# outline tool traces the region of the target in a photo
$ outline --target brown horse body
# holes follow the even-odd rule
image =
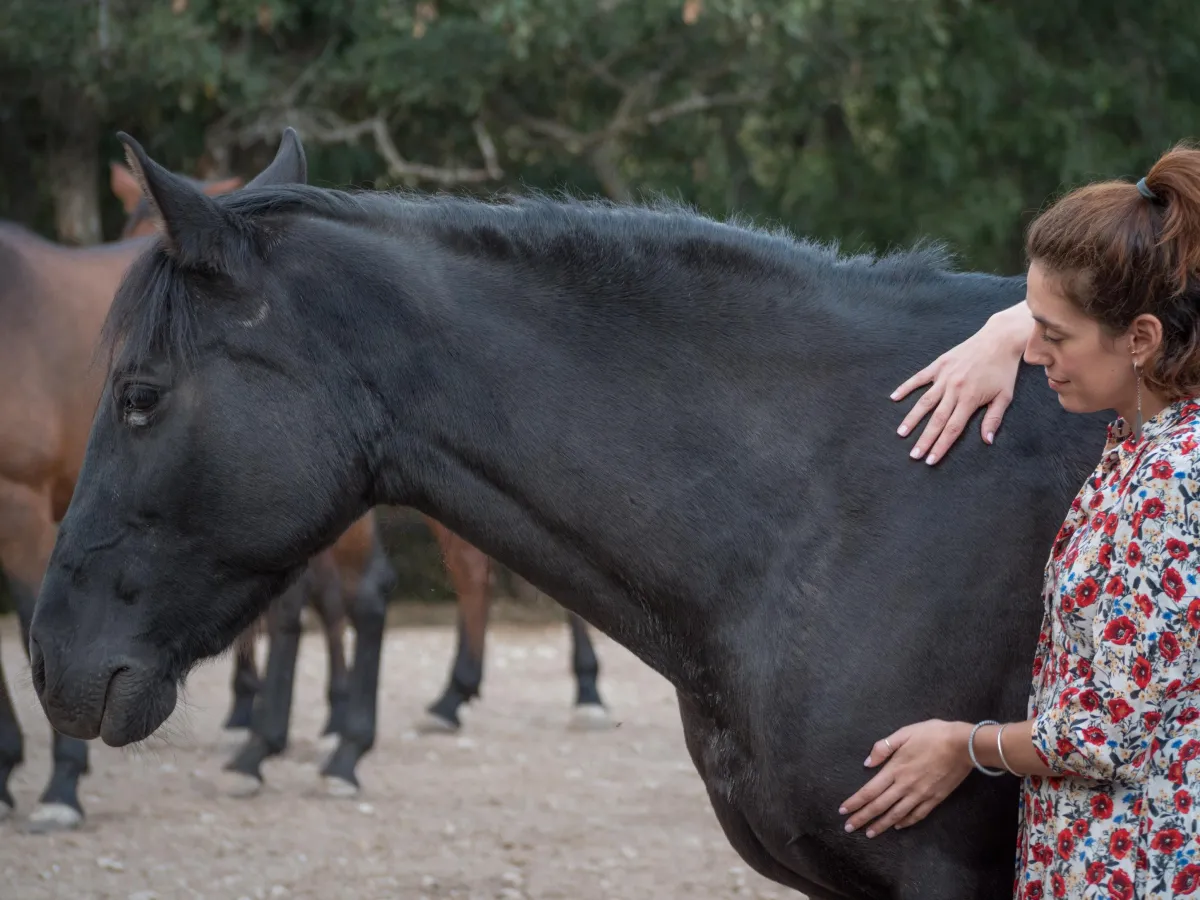
[[[0,222],[0,382],[6,386],[0,393],[0,564],[15,602],[25,644],[33,606],[57,532],[57,524],[67,508],[78,476],[106,367],[93,364],[96,343],[118,285],[127,267],[147,245],[155,223],[145,215],[132,216],[143,196],[129,170],[113,164],[111,185],[130,215],[122,240],[93,247],[68,247],[47,240],[15,223]],[[86,744],[53,732],[53,773],[29,822],[33,831],[77,826],[84,814],[77,795],[78,778],[88,769]],[[23,761],[23,743],[0,663],[0,819],[12,813],[13,801],[6,785],[12,770]],[[232,179],[203,186],[212,195],[238,187],[240,180]]]

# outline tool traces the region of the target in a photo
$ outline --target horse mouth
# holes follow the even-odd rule
[[[121,747],[144,740],[152,735],[172,714],[178,701],[174,680],[137,673],[128,667],[122,667],[113,674],[105,694],[98,735],[104,743],[112,747]]]

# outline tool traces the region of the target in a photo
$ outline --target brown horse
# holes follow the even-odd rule
[[[53,243],[14,223],[0,221],[0,382],[6,386],[0,393],[0,564],[16,604],[26,651],[30,618],[61,517],[72,495],[104,378],[104,365],[92,365],[97,340],[120,279],[131,262],[150,242],[155,226],[136,180],[126,167],[112,163],[109,183],[128,214],[122,240],[82,249]],[[77,826],[84,818],[77,791],[79,777],[88,770],[86,743],[53,732],[53,770],[38,807],[30,817],[30,830],[46,831]],[[15,804],[7,785],[12,770],[23,761],[23,741],[0,664],[0,820],[11,814]],[[240,186],[240,178],[202,185],[205,192],[214,196]]]
[[[256,794],[263,784],[262,761],[283,752],[287,745],[301,611],[311,601],[322,624],[329,655],[327,698],[330,712],[322,735],[337,742],[321,769],[327,791],[334,796],[353,796],[360,789],[355,766],[374,744],[382,622],[395,575],[381,546],[373,510],[355,522],[331,547],[311,560],[303,579],[273,602],[265,618],[269,639],[268,667],[260,690],[253,649],[262,624],[243,633],[235,644],[234,698],[226,729],[249,728],[249,737],[226,765],[225,790],[240,797]],[[425,520],[437,539],[458,598],[458,650],[446,690],[417,727],[426,732],[453,732],[460,727],[458,707],[479,694],[488,610],[490,557],[428,516]],[[598,663],[585,624],[575,615],[567,614],[573,640],[573,667],[578,689],[570,727],[578,729],[601,729],[612,723],[597,690]],[[342,637],[347,615],[359,637],[352,670],[347,673]]]

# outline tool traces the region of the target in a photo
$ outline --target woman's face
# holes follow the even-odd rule
[[[1040,265],[1034,261],[1028,269],[1026,302],[1036,322],[1023,355],[1026,362],[1043,367],[1051,388],[1057,393],[1063,409],[1076,413],[1088,413],[1113,409],[1123,416],[1136,407],[1137,376],[1135,372],[1131,337],[1125,335],[1114,337],[1104,331],[1099,323],[1087,316],[1062,294],[1055,279],[1048,277]]]

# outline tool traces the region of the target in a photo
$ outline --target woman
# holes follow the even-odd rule
[[[990,775],[1023,777],[1016,897],[1162,898],[1200,894],[1200,452],[1200,191],[1200,151],[1179,148],[1163,156],[1137,186],[1116,181],[1088,186],[1063,198],[1032,223],[1027,237],[1028,273],[1026,303],[993,318],[986,328],[899,388],[898,395],[934,378],[935,388],[904,422],[904,433],[935,405],[944,420],[929,431],[929,462],[936,462],[977,407],[988,403],[983,437],[990,442],[1012,392],[1016,363],[1012,349],[1023,340],[1025,361],[1042,366],[1063,407],[1071,412],[1117,411],[1102,458],[1074,501],[1050,552],[1045,574],[1045,615],[1036,651],[1028,720],[1011,724],[928,721],[908,726],[877,742],[865,764],[880,771],[842,807],[849,831],[866,827],[868,837],[919,822],[976,768]],[[973,365],[967,357],[989,347]]]

